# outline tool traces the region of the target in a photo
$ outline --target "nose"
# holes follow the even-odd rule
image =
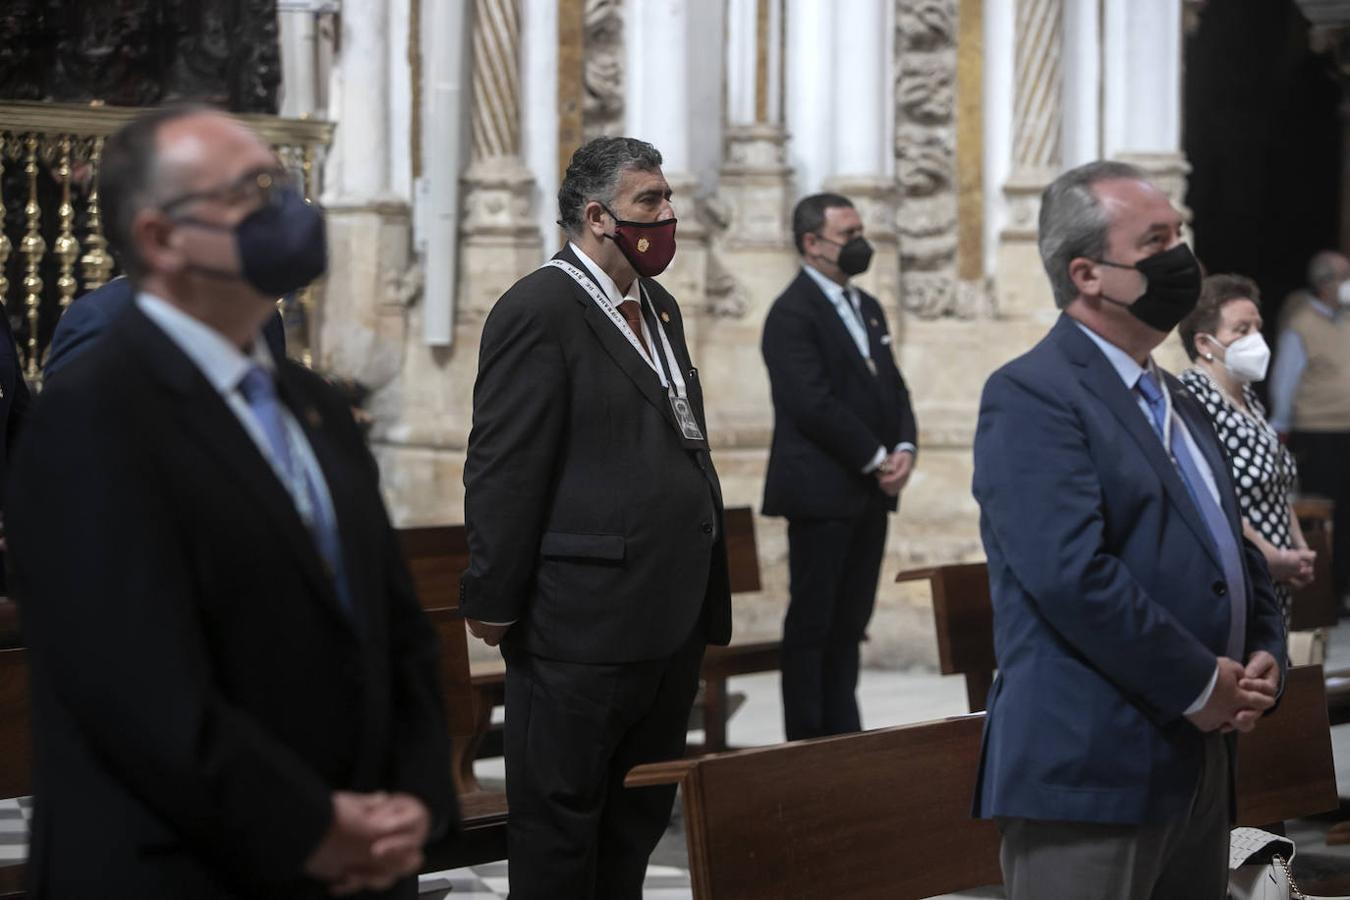
[[[676,217],[674,208],[671,201],[668,198],[664,203],[658,215],[658,221],[665,221]]]

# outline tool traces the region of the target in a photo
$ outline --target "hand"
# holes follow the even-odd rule
[[[422,849],[429,830],[429,815],[422,801],[408,794],[393,794],[370,806],[368,811],[383,835],[371,845],[371,864],[349,868],[340,879],[330,885],[330,892],[335,896],[343,896],[365,890],[384,891],[400,879],[418,873],[423,863]]]
[[[1286,583],[1297,589],[1304,587],[1313,580],[1316,555],[1315,551],[1304,549],[1282,549],[1276,551],[1268,563],[1272,579],[1277,582]]]
[[[1205,705],[1198,711],[1187,716],[1188,720],[1202,732],[1238,730],[1244,732],[1252,731],[1258,716],[1274,704],[1274,693],[1241,686],[1243,679],[1248,678],[1247,669],[1232,659],[1221,656],[1218,660],[1218,673],[1213,691]],[[1257,656],[1271,657],[1263,651],[1252,656],[1253,672],[1264,672],[1263,668],[1257,666]],[[1265,676],[1257,676],[1258,681]]]
[[[468,629],[473,636],[483,641],[487,646],[494,647],[498,645],[511,626],[507,625],[497,625],[486,623],[470,618],[466,618]]]
[[[890,454],[877,469],[875,474],[879,485],[883,492],[892,497],[898,496],[902,489],[906,486],[913,469],[914,461],[914,454],[908,450],[904,450]]]
[[[332,795],[333,821],[320,843],[304,864],[304,871],[309,875],[324,882],[337,883],[349,869],[370,864],[373,860],[373,844],[381,835],[371,816],[371,811],[387,798],[382,794],[360,794],[351,792],[337,791]]]

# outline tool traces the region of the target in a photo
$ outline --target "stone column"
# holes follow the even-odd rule
[[[539,264],[542,251],[539,230],[530,208],[534,181],[522,158],[521,49],[521,0],[474,0],[471,134],[472,160],[464,177],[466,195],[461,233],[461,262],[458,294],[461,312],[481,316],[519,278]]]
[[[831,127],[833,174],[825,181],[825,189],[843,194],[853,201],[865,224],[867,236],[876,252],[868,272],[858,280],[861,285],[876,296],[893,317],[899,314],[899,252],[896,225],[897,188],[893,175],[888,173],[888,158],[893,144],[887,133],[894,79],[892,63],[894,37],[884,0],[839,0],[834,5],[833,58],[836,72],[831,99],[834,115]]]
[[[723,205],[727,248],[760,247],[779,249],[791,244],[792,171],[786,160],[787,134],[783,123],[782,56],[783,0],[730,0],[727,10],[726,72],[726,128],[723,163],[720,172],[719,199]]]
[[[1000,237],[998,268],[998,306],[1003,315],[1033,314],[1052,311],[1036,245],[1040,194],[1059,172],[1062,162],[1062,70],[1063,0],[1017,0],[1015,27],[1014,80],[1015,88],[1012,139],[1012,171],[1003,188],[1007,204],[1007,224]]]
[[[1174,0],[1107,0],[1104,8],[1103,141],[1102,156],[1132,163],[1143,169],[1157,186],[1166,191],[1174,204],[1188,220],[1191,212],[1184,206],[1186,177],[1190,170],[1181,146],[1181,118],[1182,14]]]
[[[344,0],[338,55],[334,61],[328,117],[337,124],[325,171],[323,200],[327,213],[331,264],[320,304],[319,339],[315,363],[320,369],[360,381],[374,391],[389,384],[398,374],[406,328],[404,309],[395,289],[410,269],[411,227],[409,197],[396,194],[391,185],[391,134],[403,133],[395,125],[392,99],[390,31],[397,15],[407,16],[407,0]]]
[[[697,181],[691,170],[689,133],[696,125],[691,111],[689,70],[691,53],[690,12],[686,0],[645,0],[625,5],[624,37],[626,52],[627,102],[625,106],[625,131],[629,136],[650,142],[662,153],[664,174],[674,193],[673,203],[679,223],[677,229],[678,248],[674,263],[659,279],[681,305],[691,349],[697,347],[700,328],[698,313],[704,305],[708,266],[708,232],[699,217],[696,202]]]

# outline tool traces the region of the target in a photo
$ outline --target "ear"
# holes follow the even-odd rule
[[[177,232],[172,223],[161,211],[153,209],[142,209],[136,213],[131,226],[130,237],[136,253],[148,271],[175,272],[181,271],[186,265],[187,260],[180,247]]]
[[[1101,275],[1101,267],[1093,261],[1083,257],[1076,257],[1069,262],[1068,269],[1069,275],[1080,295],[1097,297],[1102,292]]]
[[[607,230],[605,226],[605,220],[608,215],[600,203],[594,200],[587,203],[583,210],[583,223],[597,239],[602,239]]]

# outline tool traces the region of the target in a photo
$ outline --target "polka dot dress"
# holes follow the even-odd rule
[[[1212,420],[1218,437],[1226,451],[1242,514],[1249,524],[1276,548],[1289,549],[1292,545],[1289,500],[1297,475],[1294,459],[1265,419],[1265,411],[1250,385],[1243,385],[1243,398],[1251,415],[1233,405],[1210,376],[1199,368],[1190,368],[1181,374],[1180,380],[1201,403]],[[1274,588],[1288,626],[1289,617],[1290,588],[1278,583]]]

